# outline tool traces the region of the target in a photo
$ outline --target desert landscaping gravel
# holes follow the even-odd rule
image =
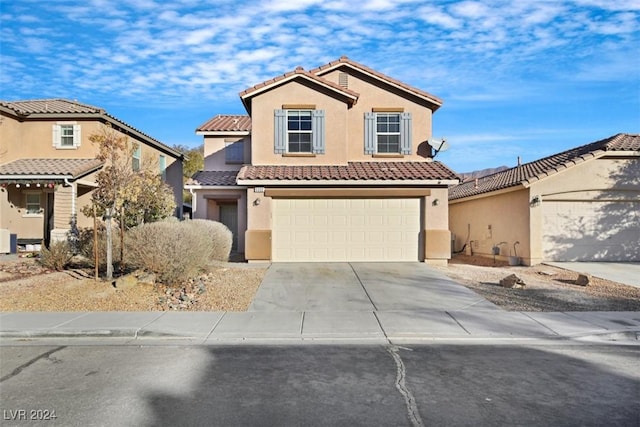
[[[505,262],[474,256],[459,255],[453,258],[447,267],[434,267],[439,271],[476,292],[507,311],[640,311],[640,289],[592,277],[590,283],[586,288],[575,284],[578,273],[546,265],[530,266],[508,266]],[[22,259],[7,261],[0,259],[0,311],[152,311],[167,310],[167,287],[161,284],[142,284],[120,289],[114,287],[111,281],[93,280],[93,270],[73,270],[54,272],[42,268],[35,259]],[[189,294],[194,300],[181,308],[193,311],[247,311],[265,273],[267,267],[243,263],[230,262],[212,265],[207,272],[188,280],[198,292]],[[527,284],[524,289],[510,289],[499,286],[500,279],[515,273]]]

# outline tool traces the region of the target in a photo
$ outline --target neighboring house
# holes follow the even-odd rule
[[[519,256],[525,264],[531,265],[546,261],[640,261],[640,135],[620,134],[572,149],[450,188],[449,196],[449,223],[455,238],[455,249],[493,257],[493,248],[497,247],[498,256]]]
[[[157,162],[158,171],[173,188],[177,207],[176,214],[180,214],[182,210],[182,154],[112,116],[100,108],[62,99],[44,99],[20,101],[0,101],[0,229],[16,235],[22,241],[44,241],[64,239],[74,221],[78,227],[93,226],[93,220],[81,214],[81,208],[90,202],[92,189],[96,188],[95,175],[104,165],[95,158],[99,148],[89,140],[90,135],[100,132],[102,126],[108,125],[140,146],[133,156],[133,167],[140,166],[142,159]]]
[[[432,159],[432,151],[427,142],[432,134],[432,114],[443,104],[440,99],[346,58],[342,58],[309,71],[300,68],[254,86],[239,94],[248,115],[217,115],[196,129],[204,137],[205,170],[196,174],[186,186],[193,194],[193,217],[222,221],[233,231],[235,248],[249,260],[296,261],[421,261],[445,265],[451,254],[447,199],[448,186],[458,182],[455,173],[441,163]]]

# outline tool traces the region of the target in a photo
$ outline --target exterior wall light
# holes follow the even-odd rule
[[[540,196],[536,195],[531,199],[530,204],[531,207],[535,207],[541,204],[541,200]]]
[[[438,206],[439,204],[439,198],[438,200],[437,198],[432,201],[432,206]]]
[[[254,207],[255,206],[259,206],[261,202],[261,199],[260,198],[256,198],[253,202]]]

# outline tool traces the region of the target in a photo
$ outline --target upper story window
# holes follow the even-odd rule
[[[159,155],[159,171],[161,176],[163,180],[166,180],[166,157],[163,155]]]
[[[228,164],[240,164],[244,163],[244,143],[241,139],[240,141],[225,141],[225,162]]]
[[[400,113],[378,113],[376,116],[376,121],[377,153],[400,153]]]
[[[287,152],[292,153],[312,153],[312,123],[311,110],[286,110],[287,118]]]
[[[132,169],[135,171],[139,171],[141,167],[141,146],[138,144],[136,148],[133,152],[132,159]]]
[[[81,142],[80,124],[60,122],[53,125],[53,146],[57,149],[75,149],[79,147]]]
[[[411,113],[394,111],[386,112],[374,112],[365,112],[365,154],[390,154],[407,155],[412,153],[412,126]]]
[[[323,154],[325,151],[325,114],[324,110],[316,110],[314,106],[307,106],[310,108],[291,108],[275,110],[275,119],[274,152],[277,154],[284,154],[288,153],[297,154]]]

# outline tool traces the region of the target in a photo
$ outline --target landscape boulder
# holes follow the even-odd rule
[[[508,288],[524,288],[526,285],[523,280],[516,275],[512,274],[500,280],[499,284],[503,287]]]
[[[590,282],[590,276],[585,274],[579,274],[577,279],[575,280],[575,284],[579,285],[580,286],[587,286]]]

